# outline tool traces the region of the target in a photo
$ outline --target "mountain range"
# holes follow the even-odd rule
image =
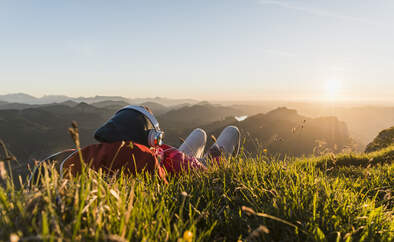
[[[340,150],[349,140],[337,134],[344,133],[351,138],[351,144],[353,148],[357,145],[360,152],[373,139],[377,132],[394,125],[394,107],[386,106],[351,106],[323,105],[319,104],[290,102],[286,103],[287,109],[277,109],[277,102],[252,103],[254,104],[240,103],[221,105],[189,99],[149,98],[128,99],[123,97],[100,96],[84,98],[85,97],[76,98],[52,95],[37,98],[27,94],[14,94],[0,95],[0,138],[16,147],[12,149],[21,159],[38,158],[59,148],[71,145],[68,139],[60,139],[62,142],[53,142],[50,138],[55,134],[60,133],[64,135],[72,120],[83,122],[81,129],[84,144],[95,142],[91,136],[93,132],[115,112],[124,106],[131,104],[147,106],[151,109],[166,132],[166,139],[169,144],[179,145],[191,130],[197,127],[202,127],[216,136],[225,125],[235,124],[241,128],[244,134],[249,136],[245,143],[245,147],[252,152],[257,152],[257,145],[264,146],[275,152],[282,152],[289,147],[291,138],[296,136],[287,132],[300,125],[304,128],[301,136],[305,136],[309,132],[314,133],[309,141],[308,148],[299,147],[298,151],[288,149],[290,154],[312,153],[311,147],[321,146],[328,150]],[[322,132],[312,129],[312,123],[319,123],[324,128],[335,126],[335,140],[342,140],[335,144],[320,135],[314,135]],[[20,147],[28,143],[20,140],[29,137],[35,138],[39,133],[39,136],[51,141],[44,144],[35,141],[36,144],[41,144],[39,149],[25,149]],[[279,138],[270,137],[277,133],[286,136],[289,141],[284,145],[271,140],[284,140]],[[282,127],[283,131],[277,130],[270,133],[268,126],[278,128]],[[234,116],[241,116],[247,119],[240,122],[236,120]],[[45,119],[52,123],[41,125],[44,121],[39,119]],[[299,124],[300,120],[305,120],[306,124]],[[261,129],[262,123],[267,127]],[[281,119],[279,113],[285,117]],[[347,128],[343,128],[343,121]],[[36,117],[30,114],[37,113]],[[56,148],[53,144],[59,144]],[[308,131],[310,127],[313,131]]]
[[[278,108],[267,113],[254,115],[240,122],[235,120],[234,116],[245,114],[243,110],[219,105],[213,105],[205,102],[198,104],[171,109],[164,113],[156,115],[165,133],[165,143],[177,147],[181,144],[181,140],[186,138],[190,131],[198,127],[205,129],[209,135],[218,136],[219,132],[227,125],[231,124],[236,125],[240,128],[244,139],[244,147],[247,152],[256,154],[266,147],[270,152],[297,155],[306,155],[314,153],[316,147],[323,144],[322,148],[335,152],[339,151],[351,143],[346,124],[333,117],[309,118],[298,114],[297,111],[285,108]],[[25,161],[33,159],[40,159],[51,153],[74,146],[72,141],[67,131],[72,121],[76,121],[79,125],[80,137],[82,146],[97,142],[93,139],[93,133],[125,103],[118,101],[108,101],[94,104],[68,102],[61,104],[44,105],[37,107],[18,110],[0,110],[0,137],[15,156],[20,160]],[[152,103],[146,103],[151,109],[160,108],[160,104]]]
[[[31,105],[38,104],[43,105],[41,104],[62,103],[68,101],[80,102],[84,102],[89,104],[94,103],[105,101],[121,101],[130,104],[140,104],[148,102],[153,102],[158,103],[169,106],[180,105],[187,103],[192,104],[198,103],[199,101],[192,99],[172,99],[163,97],[145,98],[128,98],[117,96],[105,96],[83,97],[71,97],[63,95],[45,95],[38,98],[28,94],[22,93],[16,93],[10,94],[0,95],[0,105],[5,105],[3,104],[10,103],[27,104]]]

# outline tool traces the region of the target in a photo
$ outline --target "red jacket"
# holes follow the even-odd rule
[[[164,144],[155,148],[156,156],[160,164],[165,168],[168,173],[176,174],[182,171],[186,171],[196,169],[207,169],[197,158],[188,156],[182,152],[171,146],[169,146]]]
[[[204,165],[195,158],[186,155],[175,148],[167,145],[164,145],[149,149],[148,147],[129,141],[121,141],[123,142],[103,143],[90,145],[81,149],[81,152],[84,163],[88,165],[91,169],[97,170],[101,169],[108,172],[116,172],[122,169],[129,174],[134,174],[138,172],[147,171],[153,173],[155,170],[163,180],[166,181],[165,177],[166,171],[171,174],[177,174],[183,171],[198,169],[206,169]],[[63,163],[63,171],[70,170],[73,175],[80,173],[82,168],[79,154],[76,152]]]

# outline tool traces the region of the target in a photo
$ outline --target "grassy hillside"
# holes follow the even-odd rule
[[[391,126],[393,127],[384,130],[379,133],[377,137],[370,143],[367,146],[365,150],[367,153],[376,151],[394,144],[394,126]]]
[[[350,154],[336,155],[330,154],[323,156],[299,159],[277,160],[268,154],[253,159],[241,154],[222,167],[211,166],[207,172],[186,173],[182,176],[170,178],[167,186],[155,176],[141,174],[135,177],[128,177],[121,174],[115,177],[107,177],[102,174],[86,170],[81,176],[68,180],[60,180],[56,172],[51,169],[52,176],[46,171],[41,178],[42,185],[25,186],[19,190],[14,189],[3,169],[0,190],[0,240],[19,238],[27,240],[54,240],[61,238],[80,240],[97,240],[120,241],[130,240],[187,241],[234,241],[238,240],[295,241],[392,241],[394,237],[393,193],[394,181],[394,145],[379,151],[358,155]]]

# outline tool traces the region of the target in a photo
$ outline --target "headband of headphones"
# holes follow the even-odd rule
[[[137,111],[141,113],[151,122],[153,126],[156,131],[160,131],[159,124],[155,117],[149,112],[144,108],[140,106],[130,105],[124,107],[117,112],[118,113],[125,110],[133,110]]]

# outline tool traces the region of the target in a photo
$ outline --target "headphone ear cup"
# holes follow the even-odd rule
[[[157,145],[161,146],[163,144],[164,132],[160,131],[156,131],[157,133],[157,137],[156,135],[157,139]]]
[[[152,147],[159,145],[158,146],[162,145],[163,138],[164,134],[162,131],[158,131],[154,129],[150,129],[148,135],[148,144],[151,148]]]
[[[151,129],[150,131],[149,129],[148,136],[148,145],[151,147],[155,146],[155,130]]]

